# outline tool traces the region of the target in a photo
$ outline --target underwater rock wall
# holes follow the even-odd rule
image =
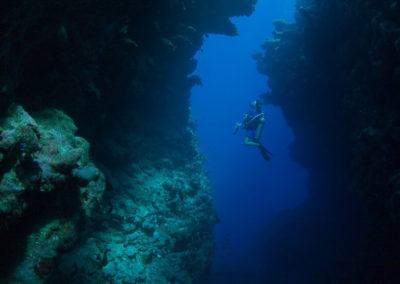
[[[269,276],[273,283],[288,283],[296,279],[301,283],[335,282],[340,283],[387,283],[399,281],[399,228],[400,152],[399,148],[400,112],[400,32],[400,1],[366,1],[298,0],[296,6],[295,23],[275,22],[274,38],[266,40],[263,45],[264,53],[255,55],[260,72],[267,75],[271,91],[263,95],[266,104],[280,105],[296,137],[290,148],[292,158],[307,168],[310,174],[307,184],[310,192],[308,201],[297,209],[284,213],[267,228],[263,243],[266,253],[270,257]],[[369,211],[354,195],[354,191],[368,205]],[[292,273],[286,272],[289,264]]]
[[[203,168],[203,157],[198,151],[195,157],[191,157],[177,165],[174,161],[173,156],[160,158],[155,154],[153,159],[144,158],[121,170],[106,173],[112,188],[105,196],[105,202],[102,207],[103,213],[99,215],[84,242],[79,245],[77,250],[64,256],[60,263],[60,272],[53,281],[68,279],[68,283],[202,283],[212,261],[214,246],[212,229],[217,219],[212,205],[211,188],[208,178]],[[192,147],[197,147],[196,138],[192,136]],[[142,150],[133,148],[138,156]]]
[[[93,1],[89,0],[71,1],[18,1],[5,0],[0,2],[0,111],[5,120],[2,135],[14,135],[12,147],[1,140],[2,186],[13,188],[12,192],[1,189],[2,198],[1,233],[1,245],[5,246],[11,240],[14,245],[1,257],[2,269],[0,278],[7,283],[39,283],[47,281],[61,283],[198,283],[206,276],[213,254],[212,228],[216,221],[211,199],[211,191],[208,179],[193,131],[195,123],[190,117],[189,100],[191,87],[202,82],[199,77],[189,75],[196,67],[195,55],[208,33],[238,34],[228,17],[251,14],[255,0],[219,0]],[[8,114],[15,104],[22,105],[25,117],[32,117],[33,124],[8,125]],[[37,130],[41,122],[34,113],[54,113],[45,124],[49,133],[53,133],[56,137],[46,142]],[[71,138],[74,131],[89,141],[79,145],[62,142],[77,138]],[[38,141],[32,146],[20,137],[21,128]],[[107,184],[101,204],[95,204],[103,193],[104,184],[96,188],[88,187],[94,180]],[[87,160],[84,166],[79,164],[80,154],[88,158],[89,142],[93,161]],[[49,173],[51,182],[41,181],[47,175],[35,176],[35,171]],[[42,186],[55,201],[48,206]],[[58,128],[65,124],[66,137],[59,135]],[[48,143],[56,148],[51,151],[40,143]],[[35,219],[31,226],[24,227],[31,219]],[[13,227],[18,218],[24,219]]]
[[[292,156],[302,164],[314,169],[321,164],[321,156],[329,157],[330,161],[339,168],[344,168],[342,172],[352,177],[353,188],[360,192],[373,208],[390,213],[396,220],[400,215],[399,199],[400,181],[400,151],[398,146],[400,142],[400,119],[399,115],[400,103],[400,21],[399,17],[400,5],[399,1],[306,1],[298,0],[296,7],[296,23],[288,24],[282,21],[275,22],[274,38],[266,40],[263,46],[265,53],[257,56],[259,71],[269,76],[270,92],[264,95],[265,102],[282,106],[285,115],[296,133],[298,141],[294,143]],[[300,156],[306,145],[318,145],[319,157]]]

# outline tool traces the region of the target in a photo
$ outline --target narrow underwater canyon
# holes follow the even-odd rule
[[[0,210],[0,283],[205,283],[214,255],[213,227],[218,221],[213,205],[210,182],[195,133],[196,123],[190,112],[191,87],[201,83],[201,78],[191,74],[196,68],[195,54],[202,46],[204,37],[211,33],[237,35],[236,27],[229,18],[235,16],[249,16],[254,10],[255,0],[141,0],[112,2],[104,0],[56,1],[2,0],[0,6]],[[276,20],[274,39],[267,39],[263,45],[265,52],[254,55],[260,73],[267,75],[270,91],[262,96],[265,104],[280,106],[295,135],[295,141],[290,145],[291,158],[309,171],[308,188],[310,198],[297,208],[283,212],[265,227],[265,231],[252,245],[264,260],[264,277],[258,283],[396,283],[400,281],[399,211],[400,169],[400,119],[399,115],[400,49],[400,1],[297,0],[294,24]]]

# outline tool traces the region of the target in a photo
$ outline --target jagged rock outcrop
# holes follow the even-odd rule
[[[398,44],[400,37],[399,1],[364,1],[298,0],[296,6],[296,22],[291,24],[280,21],[275,22],[274,38],[266,40],[263,45],[265,53],[255,55],[260,73],[266,73],[271,91],[263,95],[265,103],[280,105],[297,139],[291,146],[291,157],[310,171],[308,185],[310,192],[310,200],[295,212],[286,214],[280,221],[294,225],[290,234],[304,236],[303,240],[320,234],[321,245],[330,242],[330,247],[325,251],[328,256],[331,246],[338,245],[335,254],[341,251],[349,261],[350,268],[340,264],[343,260],[338,256],[336,267],[331,263],[318,273],[319,279],[309,277],[307,283],[316,283],[320,280],[360,282],[398,282],[397,265],[386,265],[397,261],[396,253],[399,249],[396,239],[399,234],[398,226],[389,225],[391,221],[397,222],[400,215],[399,188],[400,153],[399,149],[400,103],[400,51]],[[343,236],[351,233],[351,228],[364,223],[374,230],[359,235],[352,241],[342,237],[327,237],[323,233],[326,229],[317,216],[325,216],[331,230]],[[344,202],[354,190],[363,197],[374,214],[366,216],[355,202]],[[309,263],[318,263],[317,257],[312,257],[315,244],[289,239],[286,245],[295,247],[301,245],[310,249]],[[285,229],[276,222],[278,229],[270,231],[270,239],[279,238],[279,233],[288,234],[289,229]],[[312,227],[313,234],[303,234],[306,227]],[[348,217],[337,214],[335,212],[347,212]],[[358,220],[348,221],[358,214]],[[302,269],[292,269],[301,273],[307,269]],[[325,261],[321,255],[320,264]],[[348,254],[355,249],[353,255]]]
[[[4,113],[11,104],[18,103],[30,113],[39,112],[47,108],[56,108],[71,116],[78,128],[78,134],[89,141],[95,163],[105,174],[107,186],[106,197],[93,212],[91,202],[86,203],[91,215],[85,227],[51,223],[34,232],[24,231],[19,243],[22,256],[33,240],[59,231],[53,227],[64,226],[61,231],[79,231],[78,248],[70,245],[68,254],[55,258],[53,253],[45,253],[33,269],[38,281],[115,283],[152,282],[171,283],[199,283],[206,275],[213,252],[212,228],[216,221],[211,201],[208,179],[203,169],[203,161],[193,134],[193,122],[190,117],[189,100],[191,87],[202,82],[199,77],[189,75],[196,67],[195,55],[208,33],[236,34],[236,29],[228,17],[251,14],[255,0],[212,0],[101,1],[14,1],[0,1],[0,111]],[[65,182],[73,182],[82,188],[82,197],[89,195],[94,189],[86,187],[92,180],[103,175],[91,165],[70,170]],[[10,275],[18,276],[25,262],[16,256],[0,277],[7,280]]]

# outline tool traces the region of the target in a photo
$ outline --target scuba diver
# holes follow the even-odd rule
[[[259,100],[255,100],[249,104],[250,110],[244,114],[242,123],[236,123],[235,128],[233,135],[236,135],[241,126],[246,130],[246,134],[244,142],[245,145],[258,147],[263,157],[266,161],[270,161],[270,153],[259,141],[261,137],[264,128],[265,120],[265,116],[262,110],[262,104]]]

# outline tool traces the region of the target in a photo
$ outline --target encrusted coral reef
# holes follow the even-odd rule
[[[400,51],[399,47],[400,35],[400,3],[396,1],[366,1],[298,0],[296,6],[296,22],[291,24],[280,21],[275,22],[274,38],[266,40],[263,45],[265,53],[255,55],[260,73],[266,73],[271,91],[263,95],[265,103],[280,105],[297,138],[291,147],[292,157],[310,171],[309,187],[310,191],[309,207],[318,215],[317,203],[343,211],[352,204],[335,205],[347,192],[356,191],[380,218],[375,232],[369,235],[381,235],[365,246],[365,255],[374,250],[369,259],[370,264],[363,265],[365,257],[358,259],[360,275],[345,276],[352,281],[370,282],[379,281],[397,282],[396,268],[386,262],[396,263],[397,259],[389,251],[399,251],[395,240],[399,230],[389,225],[390,221],[398,222],[400,215],[399,188],[400,153],[399,149],[400,105]],[[303,225],[312,224],[311,217]],[[387,238],[386,245],[378,240]],[[378,233],[383,227],[392,228]],[[340,277],[330,275],[332,281]],[[358,222],[370,222],[362,218]],[[347,222],[344,217],[343,224]]]
[[[26,109],[40,129],[46,127],[46,136],[41,137],[34,126],[24,126],[12,147],[1,151],[0,160],[4,169],[3,182],[16,189],[0,204],[7,212],[2,215],[2,246],[10,241],[17,232],[19,236],[1,259],[3,264],[1,278],[12,283],[20,282],[89,283],[199,283],[207,274],[213,251],[212,228],[216,221],[211,201],[208,179],[203,169],[203,159],[197,148],[189,106],[190,89],[193,85],[202,83],[199,77],[189,75],[196,67],[195,55],[208,33],[237,34],[236,29],[228,17],[251,14],[255,0],[228,0],[98,1],[6,1],[0,1],[0,110],[3,114],[16,103]],[[63,112],[71,116],[77,126],[78,134],[89,141],[94,162],[88,160],[89,144],[82,139],[60,136],[59,129],[72,127],[72,122]],[[102,171],[105,177],[106,191],[99,207],[97,204],[102,192],[95,181],[104,182]],[[13,225],[18,218],[24,218],[23,225],[33,218],[41,225],[33,226]],[[33,138],[43,140],[37,149]],[[54,202],[47,202],[47,193]],[[36,176],[39,167],[42,175]],[[38,248],[34,244],[46,244]],[[81,165],[81,159],[87,162]]]

